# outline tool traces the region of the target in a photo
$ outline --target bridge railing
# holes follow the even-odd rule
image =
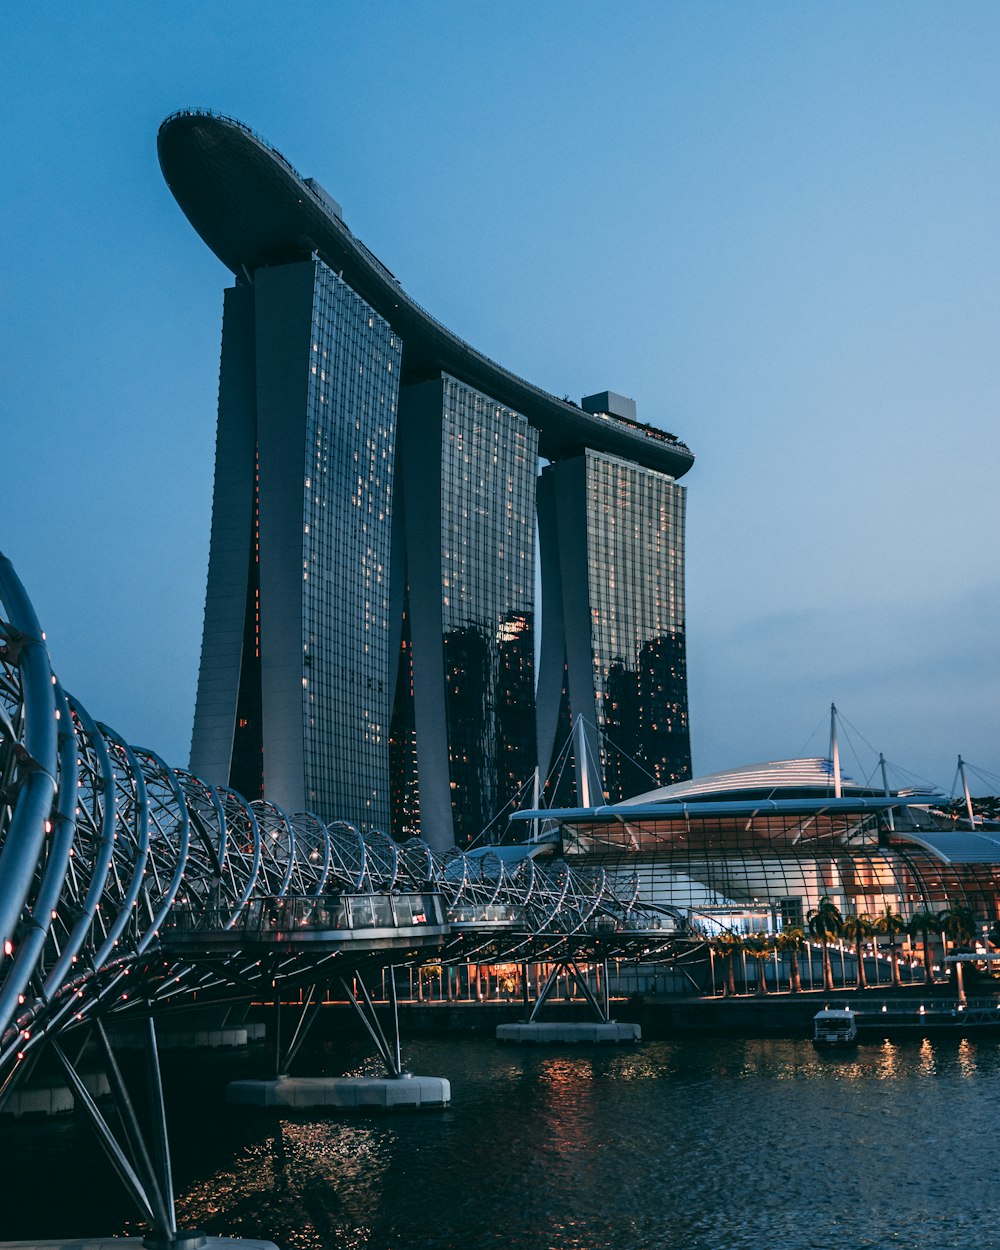
[[[412,928],[425,926],[442,927],[446,924],[442,899],[433,893],[306,896],[277,896],[252,899],[234,925],[230,923],[231,913],[225,909],[206,909],[175,905],[160,932],[168,942],[171,936],[224,933],[241,940],[284,934]]]
[[[447,911],[448,922],[453,926],[470,926],[475,927],[498,926],[507,928],[525,924],[525,908],[499,904],[478,904],[472,903],[450,906]]]

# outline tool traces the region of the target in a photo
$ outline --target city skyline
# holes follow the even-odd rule
[[[403,40],[354,13],[315,20],[338,44],[336,75],[320,74],[266,19],[228,34],[232,63],[193,13],[187,32],[135,16],[103,28],[66,11],[58,34],[25,9],[4,16],[13,106],[4,120],[12,192],[2,214],[13,248],[0,298],[8,348],[3,393],[9,520],[1,541],[37,604],[64,684],[129,737],[182,764],[190,737],[206,562],[222,269],[193,238],[156,174],[153,136],[170,109],[202,103],[246,119],[343,200],[350,223],[397,269],[406,289],[485,353],[561,396],[611,387],[635,395],[641,417],[678,432],[699,455],[688,488],[688,636],[694,772],[821,749],[830,700],[888,758],[949,789],[957,751],[979,767],[997,769],[997,679],[990,632],[999,594],[993,561],[997,305],[994,297],[997,91],[986,54],[999,22],[987,6],[968,6],[959,24],[927,5],[869,13],[856,6],[816,15],[779,5],[764,17],[732,5],[704,17],[642,5],[624,32],[594,5],[574,29],[524,10],[519,36],[445,4],[423,32],[396,13]],[[436,43],[449,70],[432,92],[417,93],[416,48]],[[365,108],[362,81],[379,64],[379,87],[385,110]],[[484,72],[504,85],[492,104],[466,90]],[[129,44],[163,51],[154,71]],[[489,186],[486,157],[509,175]]]

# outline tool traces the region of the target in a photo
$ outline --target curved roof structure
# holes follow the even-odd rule
[[[946,864],[973,864],[978,863],[995,865],[1000,863],[1000,838],[986,834],[957,829],[907,831],[889,840],[894,845],[916,844]]]
[[[680,801],[718,800],[760,797],[791,798],[819,797],[833,794],[835,783],[832,761],[824,756],[800,759],[780,760],[752,764],[703,776],[648,792],[622,802],[621,806],[642,805]],[[868,785],[859,785],[843,772],[841,778],[843,796],[878,796],[883,792]]]
[[[420,381],[446,372],[524,415],[540,431],[539,453],[550,461],[579,454],[587,447],[623,458],[674,477],[681,477],[695,461],[687,445],[662,430],[617,416],[591,414],[532,385],[474,349],[429,314],[406,293],[396,278],[347,227],[337,206],[315,181],[302,177],[284,157],[240,121],[203,110],[177,112],[166,119],[158,132],[158,152],[162,172],[178,203],[203,240],[234,274],[248,278],[257,267],[291,262],[316,253],[394,328],[404,343],[403,369],[405,381]]]

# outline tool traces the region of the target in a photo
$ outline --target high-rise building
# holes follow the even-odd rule
[[[683,491],[675,482],[694,462],[685,443],[635,418],[634,405],[607,391],[577,406],[534,387],[474,350],[412,301],[393,274],[350,232],[334,199],[240,122],[204,112],[181,112],[164,121],[157,142],[164,177],[193,226],[236,278],[225,296],[215,486],[205,623],[191,766],[207,779],[289,808],[406,835],[417,831],[437,848],[472,841],[531,781],[538,759],[547,767],[559,729],[573,714],[602,731],[600,787],[612,798],[650,785],[612,757],[615,742],[659,782],[689,775],[683,620]],[[540,526],[545,594],[535,602],[535,515]],[[540,614],[546,636],[535,708],[535,623]]]
[[[404,388],[400,400],[399,477],[396,505],[404,518],[407,643],[397,690],[393,734],[394,755],[393,790],[407,802],[393,831],[398,837],[423,826],[435,831],[435,842],[464,844],[481,833],[532,778],[537,760],[534,709],[534,539],[538,433],[524,417],[448,375]]]
[[[192,768],[200,775],[224,780],[248,797],[265,797],[290,811],[347,812],[366,827],[387,826],[389,815],[387,754],[391,698],[389,567],[396,421],[401,345],[388,324],[320,259],[262,268],[225,294],[216,474],[204,636],[192,749]]]
[[[687,779],[691,774],[687,695],[683,566],[685,488],[667,475],[588,449],[582,456],[556,462],[542,471],[539,487],[539,527],[542,559],[543,635],[538,700],[539,744],[543,775],[551,776],[549,797],[558,803],[571,802],[570,779],[574,779],[579,802],[586,768],[592,802],[617,802],[645,789]],[[574,741],[575,773],[558,773],[552,766],[570,731],[571,718],[581,718],[581,733]]]

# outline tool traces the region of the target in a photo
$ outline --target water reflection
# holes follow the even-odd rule
[[[924,1077],[933,1076],[936,1071],[934,1049],[929,1039],[925,1038],[921,1041],[919,1053],[919,1065],[918,1070],[920,1075]]]
[[[995,1218],[988,1186],[971,1184],[968,1168],[992,1138],[1000,1104],[1000,1048],[995,1042],[937,1039],[867,1043],[841,1055],[816,1052],[808,1041],[705,1039],[650,1043],[629,1051],[508,1049],[480,1039],[422,1041],[406,1048],[412,1070],[450,1077],[454,1099],[450,1110],[396,1115],[275,1117],[225,1108],[221,1093],[237,1058],[198,1055],[174,1076],[171,1117],[181,1222],[221,1235],[269,1238],[288,1250],[741,1250],[801,1250],[810,1245],[928,1250],[979,1245]],[[36,1239],[137,1231],[122,1195],[83,1124],[4,1126],[0,1197],[5,1236]],[[303,1071],[367,1070],[371,1064],[354,1043],[330,1043],[303,1057]],[[928,1166],[928,1143],[947,1143]],[[52,1203],[53,1175],[59,1176],[60,1204]]]
[[[371,1230],[366,1221],[382,1200],[384,1176],[396,1137],[389,1125],[372,1126],[368,1121],[351,1119],[342,1121],[279,1121],[273,1134],[247,1147],[231,1166],[204,1177],[177,1198],[177,1214],[182,1226],[216,1229],[222,1220],[230,1235],[258,1236],[260,1227],[279,1226],[283,1229],[282,1244],[300,1250],[320,1250],[330,1244],[358,1248],[370,1246]],[[322,1202],[314,1201],[317,1194],[325,1195]]]
[[[878,1074],[881,1079],[894,1079],[898,1074],[898,1048],[886,1038],[881,1044],[880,1053],[880,1060],[878,1066]]]
[[[959,1044],[956,1057],[959,1071],[963,1077],[973,1077],[977,1070],[975,1045],[968,1040],[963,1038]]]

